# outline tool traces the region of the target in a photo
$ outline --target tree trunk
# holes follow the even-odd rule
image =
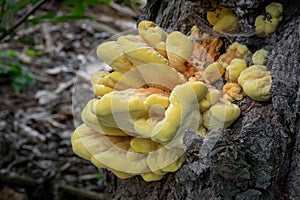
[[[262,0],[219,0],[219,3],[234,10],[240,21],[240,34],[225,35],[224,39],[226,47],[235,40],[246,45],[253,52],[261,48],[269,51],[269,63],[271,67],[272,83],[272,101],[262,103],[254,101],[247,97],[237,103],[241,109],[241,116],[229,129],[219,129],[211,132],[206,142],[217,140],[216,145],[210,150],[206,156],[198,157],[203,141],[193,133],[187,132],[184,140],[193,140],[192,144],[187,149],[187,160],[177,172],[168,174],[160,181],[146,183],[139,177],[135,177],[125,180],[118,179],[108,171],[104,172],[106,182],[113,193],[114,199],[240,199],[300,199],[300,123],[299,119],[300,109],[300,14],[300,2],[296,0],[284,1],[277,1],[283,4],[283,19],[277,28],[276,32],[265,38],[259,38],[254,33],[254,21],[257,16],[264,12],[264,8],[272,1]],[[210,5],[209,1],[161,0],[149,0],[139,20],[151,20],[167,30],[178,30],[187,33],[194,24],[203,29],[211,31],[205,20],[205,15]]]

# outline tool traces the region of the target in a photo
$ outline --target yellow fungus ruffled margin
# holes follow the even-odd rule
[[[91,77],[91,83],[95,98],[90,99],[82,111],[81,115],[83,123],[75,129],[71,139],[73,150],[77,155],[92,162],[96,167],[108,169],[118,177],[124,179],[139,175],[146,181],[156,181],[162,179],[165,174],[179,169],[185,160],[183,136],[186,130],[191,130],[202,137],[206,137],[207,131],[217,128],[227,128],[240,116],[240,108],[230,101],[241,100],[246,94],[257,101],[265,101],[270,99],[270,88],[271,78],[265,67],[261,65],[247,66],[247,60],[251,54],[247,47],[236,42],[230,45],[225,53],[220,55],[222,40],[215,38],[204,41],[191,39],[204,37],[195,26],[190,37],[176,31],[168,34],[161,28],[151,21],[142,21],[138,26],[138,35],[124,35],[119,37],[114,41],[105,42],[99,45],[96,52],[98,57],[112,68],[114,72],[94,72]],[[228,81],[222,91],[213,86],[214,82],[224,78]],[[228,10],[224,8],[223,12],[231,15]],[[214,16],[210,16],[210,20],[215,21]],[[255,83],[253,89],[251,82]],[[211,56],[209,60],[206,56]]]
[[[257,36],[262,37],[268,37],[271,33],[275,32],[276,29],[279,24],[282,20],[283,16],[282,18],[283,7],[282,4],[274,2],[272,2],[272,3],[267,6],[266,6],[265,10],[267,14],[267,16],[261,15],[258,16],[255,21],[255,28]]]
[[[213,25],[213,29],[214,31],[223,32],[227,32],[234,31],[238,26],[238,19],[235,15],[230,9],[223,6],[219,6],[212,11],[207,12],[207,19],[210,24]]]

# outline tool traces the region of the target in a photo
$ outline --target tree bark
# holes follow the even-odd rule
[[[187,160],[177,172],[168,174],[160,181],[146,183],[139,177],[135,177],[125,180],[118,179],[108,171],[104,172],[106,182],[113,193],[113,199],[229,199],[300,199],[300,123],[299,119],[300,107],[300,2],[295,0],[285,1],[276,1],[284,4],[283,19],[275,33],[266,38],[260,38],[253,34],[255,17],[264,12],[264,8],[272,1],[262,0],[219,0],[219,3],[234,10],[240,21],[240,30],[238,34],[227,35],[223,38],[227,47],[232,41],[237,41],[248,46],[252,52],[261,48],[269,51],[269,62],[272,78],[272,101],[266,102],[256,102],[247,97],[237,103],[241,109],[241,116],[230,128],[211,131],[207,140],[204,141],[193,133],[187,132],[185,136],[185,141],[192,140],[192,144],[187,149]],[[161,0],[149,0],[139,20],[151,20],[167,30],[179,30],[187,34],[194,24],[205,30],[212,31],[205,21],[205,15],[210,6],[209,1]],[[216,145],[210,150],[206,156],[198,156],[203,142],[208,142],[217,139]]]

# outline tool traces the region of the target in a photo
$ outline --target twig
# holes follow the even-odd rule
[[[31,188],[33,188],[37,187],[40,183],[39,181],[31,179],[31,178],[18,175],[10,175],[0,174],[0,182],[5,183],[11,184],[12,185],[16,185],[20,187]]]
[[[107,32],[113,35],[120,33],[120,32],[113,28],[102,23],[98,22],[94,22],[96,21],[92,22],[92,27],[97,31],[102,32],[104,32],[102,31]]]
[[[86,190],[82,190],[73,186],[64,185],[60,185],[59,187],[59,191],[61,195],[61,197],[65,197],[62,195],[66,194],[73,195],[71,196],[76,197],[80,199],[85,199],[102,200],[107,200],[112,198],[112,195],[108,193],[98,193]]]
[[[42,24],[41,28],[45,41],[45,46],[46,52],[51,52],[54,48],[52,40],[52,37],[50,35],[47,24]]]
[[[12,32],[24,22],[25,22],[28,17],[33,13],[41,6],[48,1],[46,0],[41,0],[33,6],[31,10],[30,10],[22,17],[21,18],[15,25],[3,33],[0,37],[0,41],[4,39],[6,36]]]

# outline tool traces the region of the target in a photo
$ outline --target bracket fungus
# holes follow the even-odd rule
[[[228,65],[230,65],[233,60],[238,58],[240,59],[247,60],[247,59],[251,54],[252,53],[248,50],[247,46],[241,44],[237,42],[235,42],[229,46],[226,51],[226,53],[222,54],[218,59],[217,61],[223,66],[223,68],[227,69]]]
[[[243,90],[248,96],[257,101],[269,101],[271,98],[271,91],[270,93],[272,79],[270,73],[270,71],[267,71],[266,66],[260,65],[252,65],[243,71],[238,79],[238,83],[242,86]]]
[[[212,11],[207,12],[207,19],[210,24],[213,25],[213,30],[216,31],[229,32],[235,30],[238,26],[238,19],[235,15],[230,9],[223,6],[219,6]]]
[[[264,67],[258,65],[247,67],[246,59],[252,54],[247,47],[236,42],[229,46],[226,52],[219,57],[222,42],[219,38],[208,39],[204,41],[191,39],[204,37],[197,28],[193,27],[190,37],[176,31],[168,34],[154,23],[149,21],[142,21],[138,26],[138,35],[127,35],[121,36],[115,41],[104,42],[97,47],[97,56],[113,68],[113,72],[94,72],[91,77],[91,84],[96,97],[89,100],[82,112],[82,118],[83,124],[77,127],[72,136],[72,144],[73,150],[77,155],[90,161],[99,168],[106,168],[120,178],[124,179],[139,175],[146,181],[154,181],[162,179],[166,173],[178,170],[185,160],[183,136],[186,130],[191,130],[202,137],[206,136],[207,131],[217,128],[227,128],[240,116],[240,108],[232,102],[232,99],[241,100],[245,93],[255,100],[268,100],[270,96],[269,90],[270,76]],[[212,84],[219,79],[224,79],[224,74],[227,81],[222,92]],[[252,89],[249,82],[254,82],[256,86],[263,90],[258,94]],[[224,8],[223,12],[229,14],[228,10]]]
[[[264,65],[267,59],[269,52],[265,50],[261,49],[257,50],[253,55],[252,58],[252,62],[256,65]]]
[[[267,14],[267,16],[261,15],[258,16],[255,21],[255,26],[256,34],[260,37],[268,37],[271,33],[275,32],[276,29],[278,25],[282,20],[282,16],[283,8],[281,4],[280,3],[272,2],[272,3],[267,6],[266,6],[265,10]]]

